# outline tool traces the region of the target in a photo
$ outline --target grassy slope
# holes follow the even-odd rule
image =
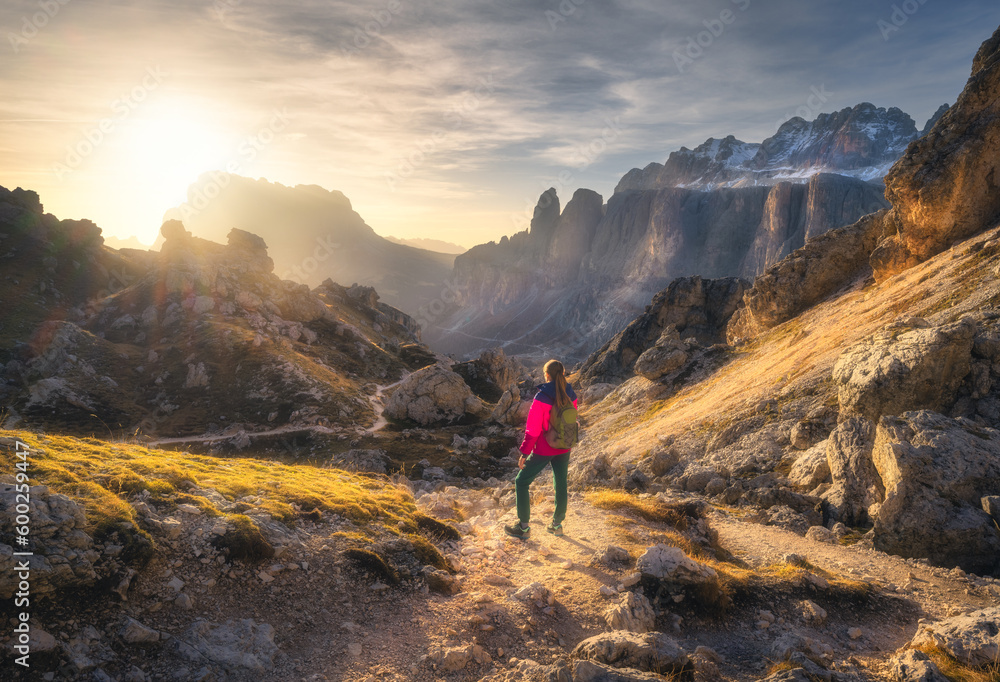
[[[916,316],[938,323],[959,318],[965,313],[1000,302],[1000,284],[995,273],[1000,262],[1000,248],[973,249],[997,236],[993,230],[963,243],[878,285],[860,279],[844,290],[748,344],[733,349],[729,360],[710,376],[663,401],[617,402],[614,394],[605,401],[587,409],[586,415],[592,425],[587,437],[614,442],[617,449],[640,457],[658,442],[656,436],[671,435],[679,437],[696,432],[718,431],[731,423],[735,416],[755,410],[762,402],[773,400],[779,414],[784,404],[805,397],[836,405],[836,390],[830,379],[834,364],[844,350],[898,318]]]

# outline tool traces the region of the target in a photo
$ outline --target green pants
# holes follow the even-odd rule
[[[525,467],[519,471],[515,478],[516,509],[519,520],[524,526],[530,522],[530,497],[529,486],[538,475],[547,465],[551,464],[553,473],[553,480],[555,492],[555,510],[553,516],[553,524],[558,525],[565,519],[567,508],[567,478],[570,452],[559,455],[547,456],[530,455],[526,460]]]

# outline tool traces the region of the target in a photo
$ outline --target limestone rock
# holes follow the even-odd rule
[[[936,664],[932,662],[926,654],[921,651],[913,649],[908,649],[899,653],[891,659],[892,671],[896,682],[948,682],[948,678],[943,675]]]
[[[647,549],[645,553],[638,558],[636,567],[643,577],[663,582],[684,585],[697,585],[717,580],[718,576],[715,570],[690,558],[680,548],[659,544]]]
[[[1000,55],[1000,29],[981,46],[973,62],[972,74],[959,98],[924,137],[913,143],[885,177],[886,197],[893,205],[895,234],[885,240],[871,256],[872,267],[879,281],[945,250],[953,243],[994,226],[1000,215],[1000,194],[997,190],[997,178],[1000,174]]]
[[[673,639],[659,632],[648,632],[644,634],[621,631],[613,631],[600,634],[582,641],[574,648],[573,656],[619,667],[633,668],[644,671],[654,671],[661,674],[680,673],[686,670],[690,665],[690,659],[684,651]]]
[[[770,267],[754,280],[753,286],[743,295],[742,306],[732,317],[726,332],[727,341],[732,344],[758,337],[760,333],[790,319],[831,294],[854,278],[858,272],[867,266],[867,257],[882,238],[885,228],[883,220],[885,211],[863,217],[852,225],[836,228],[809,240],[805,245]]]
[[[587,660],[573,662],[572,673],[572,682],[662,682],[664,676],[654,673],[625,668],[617,668]],[[555,678],[560,682],[564,682],[561,678]],[[548,680],[553,678],[542,678]]]
[[[851,417],[838,425],[827,441],[826,455],[833,483],[831,488],[822,495],[829,503],[834,516],[840,521],[850,525],[862,525],[869,522],[868,510],[873,505],[880,503],[884,497],[884,486],[872,459],[875,436],[875,426],[865,418]]]
[[[54,598],[61,592],[91,587],[100,578],[97,571],[100,555],[93,547],[93,539],[83,530],[87,525],[83,508],[67,496],[50,492],[45,486],[31,486],[29,496],[30,537],[33,544],[33,555],[29,557],[14,557],[15,548],[0,542],[0,598],[11,599],[18,588],[19,578],[15,570],[18,562],[28,561],[31,577],[31,597],[36,598]],[[14,510],[18,502],[15,486],[10,484],[0,484],[0,533],[9,538],[14,537],[15,514]]]
[[[970,371],[972,346],[978,325],[969,317],[958,322],[929,328],[909,329],[891,326],[867,340],[845,351],[834,366],[833,378],[838,387],[838,395],[842,414],[860,415],[874,421],[883,415],[893,415],[912,410],[923,409],[946,411],[954,402],[959,388]]]
[[[521,426],[525,422],[522,418],[522,402],[519,389],[513,389],[504,391],[490,415],[490,420],[504,425],[513,426]]]
[[[221,624],[216,624],[203,620],[195,621],[177,641],[177,651],[183,657],[193,661],[201,661],[203,657],[214,663],[234,671],[245,669],[261,672],[272,668],[274,656],[279,652],[274,642],[275,631],[269,624],[259,624],[250,618]]]
[[[993,520],[981,507],[981,496],[994,490],[1000,475],[1000,432],[978,426],[962,419],[951,419],[932,412],[920,411],[882,419],[878,426],[873,453],[873,462],[885,486],[885,498],[875,520],[873,543],[877,549],[907,557],[926,557],[936,564],[948,567],[958,566],[974,573],[990,574],[1000,566],[1000,535]]]
[[[605,621],[612,630],[621,630],[639,633],[652,631],[655,626],[655,613],[650,602],[643,594],[629,591],[620,595],[618,601],[607,608],[603,615]]]
[[[586,387],[604,383],[618,384],[630,377],[637,370],[636,363],[645,352],[655,348],[658,341],[666,344],[646,358],[641,366],[646,371],[652,372],[658,379],[668,372],[676,369],[688,359],[675,352],[681,350],[675,340],[693,337],[701,344],[707,346],[720,342],[724,339],[725,327],[748,283],[735,278],[705,279],[697,276],[676,279],[665,289],[656,294],[644,314],[640,315],[603,347],[588,358],[580,370],[580,383]]]
[[[497,402],[505,392],[517,389],[518,382],[525,373],[524,369],[517,360],[508,357],[501,348],[485,350],[474,360],[453,365],[451,369],[463,378],[474,394],[486,402],[493,403]]]
[[[837,544],[837,538],[830,530],[823,526],[811,526],[807,531],[805,537],[814,541],[830,544]]]
[[[931,646],[938,647],[964,664],[973,667],[980,667],[995,663],[1000,657],[1000,607],[994,607],[928,624],[922,624],[910,643],[911,647]]]
[[[455,422],[467,416],[474,418],[483,418],[490,413],[484,402],[473,394],[461,376],[439,365],[435,365],[414,372],[401,383],[392,394],[385,408],[386,415],[395,419],[407,419],[425,426]]]
[[[131,617],[126,617],[124,622],[119,632],[119,636],[126,642],[130,644],[141,644],[154,643],[160,641],[160,632],[148,627]]]
[[[788,482],[800,489],[811,490],[831,477],[831,471],[826,452],[827,446],[827,441],[823,441],[813,446],[797,458],[788,475]]]

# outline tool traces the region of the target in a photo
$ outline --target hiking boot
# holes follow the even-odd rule
[[[562,524],[551,523],[546,528],[547,532],[551,533],[556,536],[563,536],[563,531]]]
[[[524,540],[530,536],[530,526],[524,526],[518,523],[511,526],[505,526],[504,530],[509,535]]]

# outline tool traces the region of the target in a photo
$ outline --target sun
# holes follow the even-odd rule
[[[228,159],[235,152],[231,147],[232,135],[209,115],[191,103],[175,101],[140,107],[121,123],[120,130],[116,132],[107,162],[115,169],[116,183],[121,191],[120,199],[147,213],[156,225],[148,224],[140,228],[148,232],[159,228],[158,218],[164,211],[185,201],[187,189],[201,174],[212,170],[225,168]]]

